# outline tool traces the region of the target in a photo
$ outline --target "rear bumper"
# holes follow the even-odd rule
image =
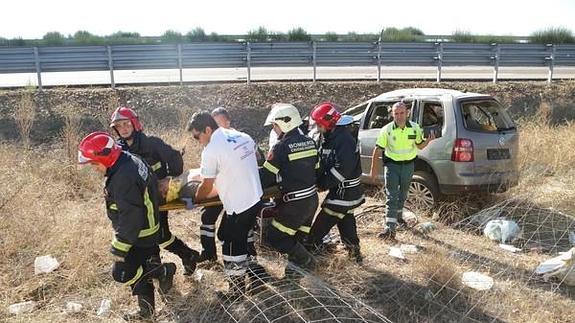
[[[464,193],[469,193],[473,192],[478,193],[502,193],[513,187],[518,185],[518,181],[512,181],[514,182],[495,183],[491,184],[469,185],[439,185],[439,188],[442,194],[447,195],[452,195]]]

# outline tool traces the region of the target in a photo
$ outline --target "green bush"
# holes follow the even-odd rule
[[[556,44],[569,43],[575,43],[575,37],[570,29],[562,27],[551,27],[546,29],[540,30],[533,32],[530,36],[530,41],[533,43]]]
[[[269,32],[268,31],[265,27],[261,26],[256,29],[248,31],[248,33],[246,36],[246,41],[255,42],[264,42],[268,40],[268,36]]]
[[[202,28],[198,27],[191,31],[186,34],[186,40],[190,42],[205,42],[209,40],[208,36]]]
[[[73,41],[75,45],[99,45],[104,43],[104,39],[102,37],[94,35],[86,31],[77,31],[74,35],[73,37]]]
[[[125,32],[119,31],[106,37],[106,43],[114,45],[119,44],[142,44],[149,43],[149,41],[142,37],[139,33],[133,32]]]
[[[338,35],[334,32],[327,32],[322,38],[321,40],[332,42],[334,42],[338,41]]]
[[[182,34],[179,32],[171,30],[167,30],[160,38],[162,43],[179,43],[183,42],[184,38]]]
[[[58,32],[49,32],[44,35],[42,39],[44,45],[55,46],[65,45],[64,44],[66,39],[65,36]]]
[[[358,34],[354,32],[349,32],[346,36],[345,40],[350,41],[370,42],[376,41],[378,40],[378,36],[374,34]]]
[[[499,43],[497,44],[504,43],[511,43],[516,42],[512,36],[488,35],[474,35],[469,32],[465,31],[455,31],[452,35],[452,41],[462,43]]]
[[[384,29],[382,36],[382,41],[387,42],[412,42],[422,40],[422,35],[418,35],[424,33],[419,30],[411,27],[400,29],[394,27],[390,27]]]
[[[310,41],[311,39],[311,35],[306,32],[303,28],[299,27],[298,27],[291,30],[287,33],[287,40],[290,41]]]

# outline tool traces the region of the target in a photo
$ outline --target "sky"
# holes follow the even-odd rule
[[[329,1],[299,0],[269,1],[257,0],[253,1],[191,0],[139,0],[30,0],[24,1],[4,0],[1,7],[0,37],[41,38],[46,32],[57,31],[67,35],[79,30],[85,30],[98,35],[106,35],[119,31],[137,32],[145,36],[157,36],[169,29],[185,33],[199,26],[209,33],[228,34],[243,34],[260,26],[265,26],[268,30],[285,32],[295,27],[302,27],[310,33],[317,34],[328,32],[345,33],[351,32],[364,33],[378,33],[382,28],[414,26],[429,35],[448,35],[457,30],[466,31],[476,34],[488,34],[526,36],[534,31],[548,27],[566,27],[575,32],[575,0],[520,1],[516,0],[478,0],[474,1],[456,0],[355,0],[349,1],[335,0]]]

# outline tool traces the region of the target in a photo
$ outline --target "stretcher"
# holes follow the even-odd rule
[[[177,177],[172,178],[160,184],[160,192],[164,198],[166,204],[160,205],[160,211],[166,211],[186,209],[187,203],[183,200],[187,199],[191,199],[195,207],[209,207],[223,205],[217,194],[217,191],[214,187],[214,190],[208,194],[208,198],[200,201],[195,201],[195,195],[200,184],[199,171],[196,169],[192,169]],[[265,190],[261,200],[267,200],[281,196],[278,187],[274,186]]]

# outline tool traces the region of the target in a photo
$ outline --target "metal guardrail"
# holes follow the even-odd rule
[[[245,42],[169,44],[157,45],[121,45],[103,46],[0,48],[0,73],[37,73],[38,85],[42,89],[42,72],[105,71],[110,71],[110,86],[115,87],[114,70],[180,69],[180,83],[184,82],[182,70],[189,68],[247,68],[247,82],[251,82],[251,67],[313,67],[312,81],[316,81],[316,68],[324,66],[378,66],[377,81],[381,80],[381,66],[431,66],[437,68],[437,82],[441,81],[442,66],[493,66],[493,82],[497,82],[499,67],[548,67],[548,82],[552,82],[554,66],[575,66],[575,45],[513,44],[484,44],[416,42],[412,43],[362,42],[276,42],[254,43]]]

